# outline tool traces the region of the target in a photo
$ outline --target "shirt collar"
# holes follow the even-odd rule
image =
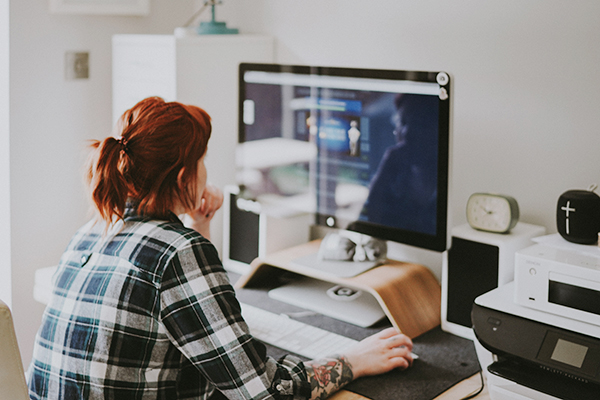
[[[141,218],[150,220],[151,219],[158,219],[151,216],[144,215],[139,213],[138,207],[139,205],[139,201],[129,198],[126,203],[125,209],[124,211],[123,220],[134,219],[141,219]],[[161,220],[165,220],[176,223],[183,224],[183,223],[176,214],[169,210],[169,215],[165,218],[160,218]]]

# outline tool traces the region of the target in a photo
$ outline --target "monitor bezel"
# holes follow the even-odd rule
[[[250,71],[343,77],[369,78],[383,80],[435,83],[444,88],[448,97],[444,100],[440,99],[438,139],[438,185],[436,234],[432,235],[374,224],[361,221],[354,222],[348,229],[381,239],[438,252],[446,251],[449,247],[450,235],[450,181],[452,144],[451,140],[452,124],[452,78],[447,72],[439,71],[418,71],[360,68],[254,63],[241,63],[239,67],[238,83],[239,87],[238,108],[238,142],[242,144],[245,140],[245,129],[243,121],[243,102],[245,97],[244,74]],[[332,222],[332,215],[323,215],[316,212],[315,217],[315,223],[320,226],[336,228],[341,228]],[[441,85],[437,77],[444,73],[446,78]]]

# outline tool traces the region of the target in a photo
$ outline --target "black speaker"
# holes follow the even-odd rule
[[[249,265],[257,257],[262,258],[271,253],[304,243],[309,242],[310,225],[315,217],[308,213],[301,213],[281,215],[276,215],[268,212],[268,208],[257,201],[244,198],[240,194],[240,190],[237,186],[229,185],[224,189],[223,250],[222,259],[226,269],[241,274],[249,273]]]
[[[254,212],[246,208],[240,208],[237,204],[237,194],[232,193],[228,193],[229,209],[229,224],[227,228],[229,235],[228,252],[225,258],[237,261],[241,263],[250,264],[255,258],[259,256],[259,239],[260,217],[259,213]]]
[[[595,244],[598,240],[598,232],[600,232],[600,196],[589,190],[568,190],[559,197],[556,210],[556,215],[557,229],[560,235],[568,241],[580,244]]]
[[[447,308],[447,321],[471,328],[471,310],[474,299],[484,293],[498,287],[499,265],[499,246],[495,244],[469,240],[453,236],[451,247],[448,253],[448,285]]]
[[[443,261],[442,276],[442,295],[441,326],[444,331],[470,339],[475,339],[471,326],[471,313],[473,302],[478,296],[514,280],[514,265],[515,255],[518,250],[533,244],[532,238],[543,235],[546,231],[543,227],[520,222],[509,233],[501,234],[476,230],[466,224],[453,228],[451,248],[445,253]]]

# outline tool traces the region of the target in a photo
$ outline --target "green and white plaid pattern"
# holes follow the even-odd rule
[[[266,346],[251,337],[241,315],[240,306],[214,246],[197,232],[186,228],[174,214],[169,221],[157,221],[139,216],[128,209],[123,222],[104,234],[104,224],[90,222],[76,233],[62,257],[54,279],[53,297],[45,312],[36,340],[33,359],[27,373],[31,399],[206,399],[217,389],[230,399],[305,399],[311,395],[303,363],[291,355],[277,361],[266,356]]]

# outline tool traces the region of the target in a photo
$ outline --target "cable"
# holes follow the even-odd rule
[[[480,369],[479,373],[481,378],[481,386],[479,389],[472,393],[461,399],[459,400],[467,400],[472,399],[478,395],[483,391],[485,384],[484,386],[484,382],[483,373],[481,369]]]
[[[204,10],[212,4],[209,0],[208,2],[205,2],[203,6],[190,17],[183,26],[186,27],[190,26]]]

